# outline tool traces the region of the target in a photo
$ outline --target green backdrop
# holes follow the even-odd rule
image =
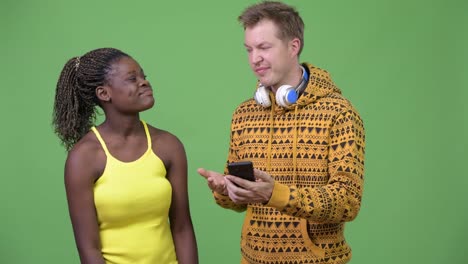
[[[53,133],[51,119],[56,80],[66,60],[95,48],[112,46],[124,50],[140,62],[155,89],[156,106],[141,115],[147,122],[176,134],[185,145],[189,163],[189,186],[191,210],[199,247],[200,263],[239,263],[239,238],[243,215],[216,206],[205,182],[195,171],[199,166],[221,171],[226,158],[231,114],[236,105],[252,95],[256,79],[249,69],[243,43],[243,31],[236,18],[245,7],[256,1],[121,1],[99,0],[61,1],[1,0],[0,4],[1,58],[0,70],[2,91],[0,98],[1,130],[0,215],[0,263],[79,263],[68,214],[63,183],[63,169],[66,153]],[[367,140],[365,186],[361,212],[355,221],[346,225],[347,238],[353,249],[353,263],[466,263],[468,207],[466,161],[468,58],[468,2],[445,0],[309,1],[285,1],[298,8],[306,23],[304,52],[300,58],[330,71],[337,84],[360,112],[365,122]]]

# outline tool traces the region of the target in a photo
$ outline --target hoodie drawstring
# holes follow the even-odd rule
[[[294,124],[293,131],[294,129],[293,148],[293,166],[292,185],[296,185],[297,179],[297,152],[298,130],[298,119],[297,115],[298,111],[298,105],[296,105],[294,109]],[[267,154],[267,172],[271,174],[271,168],[272,150],[272,146],[274,122],[275,104],[271,105],[270,117],[270,121],[269,136]],[[272,94],[270,94],[270,97],[272,97]],[[274,98],[270,98],[271,101]]]
[[[294,117],[294,130],[293,149],[293,179],[292,184],[295,185],[296,185],[297,172],[297,151],[298,129],[298,120],[297,115],[298,105],[295,106]]]
[[[268,146],[267,153],[267,171],[270,175],[271,173],[271,152],[273,135],[273,131],[274,113],[274,102],[271,106],[270,117],[270,122]],[[273,97],[271,93],[270,94],[270,99],[273,103]]]

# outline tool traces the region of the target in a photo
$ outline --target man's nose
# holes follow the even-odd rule
[[[254,50],[254,51],[251,52],[251,63],[255,65],[256,64],[260,63],[263,59],[263,58],[259,52]]]

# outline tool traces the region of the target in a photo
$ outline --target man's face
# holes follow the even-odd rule
[[[291,80],[292,72],[295,67],[298,63],[296,46],[294,41],[285,41],[278,38],[278,30],[276,25],[270,20],[266,20],[264,19],[255,25],[245,29],[245,42],[244,44],[248,53],[249,63],[254,73],[262,84],[267,87],[271,86],[275,91],[279,86],[298,80]]]

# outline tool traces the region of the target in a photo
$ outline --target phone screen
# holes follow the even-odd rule
[[[251,181],[255,181],[255,179],[253,169],[253,163],[250,161],[243,161],[241,162],[236,162],[230,163],[228,164],[228,168],[229,174],[235,176]]]

